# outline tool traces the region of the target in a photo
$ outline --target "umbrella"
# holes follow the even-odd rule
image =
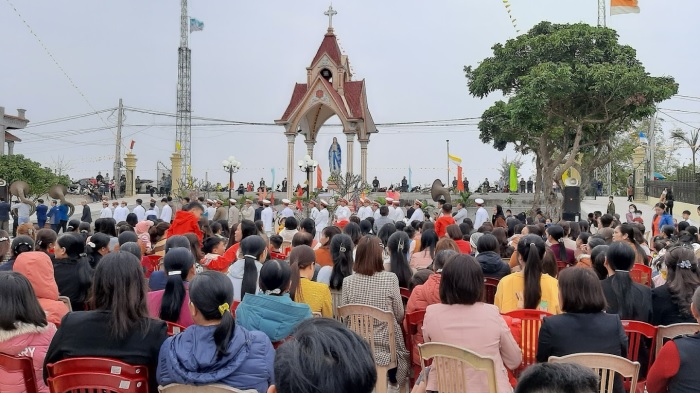
[[[663,175],[657,172],[654,172],[654,179],[663,180],[667,178]]]

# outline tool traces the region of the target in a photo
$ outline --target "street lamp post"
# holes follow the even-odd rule
[[[310,183],[311,185],[310,179],[311,173],[315,172],[318,165],[318,162],[314,160],[307,154],[303,159],[298,161],[298,166],[301,171],[306,173],[307,181],[306,189],[307,193],[307,199],[310,200]],[[307,202],[306,209],[307,217],[310,215],[308,203]]]
[[[222,162],[223,169],[228,172],[230,176],[229,181],[229,199],[233,198],[232,197],[233,174],[237,172],[241,167],[241,163],[233,156],[229,156],[227,159]]]

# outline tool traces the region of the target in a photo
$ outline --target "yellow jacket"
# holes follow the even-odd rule
[[[499,283],[496,291],[494,304],[498,307],[501,313],[505,313],[524,308],[524,277],[523,272],[516,272],[502,278]],[[558,284],[558,280],[546,274],[542,274],[540,280],[541,292],[542,290],[541,300],[537,310],[544,311],[554,314],[560,314],[561,312],[559,301]]]
[[[331,318],[333,315],[333,305],[329,286],[321,283],[311,281],[305,278],[301,278],[299,288],[295,297],[297,302],[309,305],[312,313],[321,313],[322,317]]]

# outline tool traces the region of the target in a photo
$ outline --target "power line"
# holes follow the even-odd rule
[[[37,122],[33,122],[24,129],[29,128],[42,126],[52,124],[78,119],[95,115],[97,114],[115,110],[117,108],[110,108],[108,109],[104,109],[99,111],[70,116],[61,118],[53,119]]]
[[[674,120],[687,126],[693,128],[697,128],[686,122],[681,120],[680,120],[673,116],[661,110],[658,111],[660,112]]]

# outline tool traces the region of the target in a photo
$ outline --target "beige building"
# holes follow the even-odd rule
[[[0,106],[0,155],[5,155],[5,145],[7,142],[7,154],[11,156],[14,152],[14,146],[15,142],[21,142],[21,139],[6,130],[24,129],[30,120],[25,118],[25,114],[26,110],[22,109],[17,110],[18,114],[16,116],[5,114],[5,108]]]

